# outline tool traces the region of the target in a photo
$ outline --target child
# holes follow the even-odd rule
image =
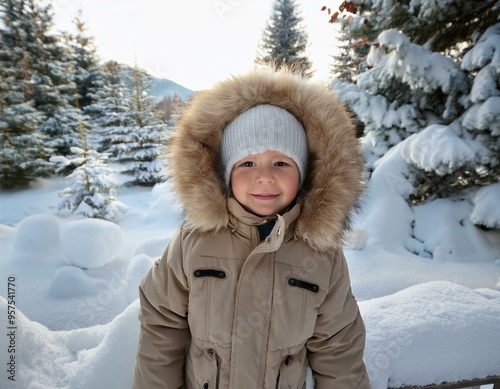
[[[198,93],[180,118],[169,146],[169,167],[172,183],[185,209],[185,221],[171,240],[163,256],[144,279],[140,286],[141,330],[134,381],[134,389],[173,388],[305,388],[307,366],[313,371],[315,389],[369,389],[369,383],[363,360],[365,328],[351,290],[347,266],[342,250],[342,237],[350,215],[362,191],[363,163],[352,119],[341,102],[327,89],[284,71],[277,72],[261,69],[217,84],[212,90]]]

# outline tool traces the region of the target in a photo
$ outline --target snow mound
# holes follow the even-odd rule
[[[159,257],[164,251],[170,239],[171,238],[152,238],[154,239],[149,239],[142,242],[135,247],[133,251],[133,256],[144,254],[150,257]]]
[[[167,217],[167,220],[177,220],[179,224],[181,223],[183,218],[182,213],[183,211],[182,204],[178,196],[173,190],[173,184],[167,180],[166,182],[157,184],[151,190],[151,204],[145,216],[145,221],[149,223],[158,222],[163,222]]]
[[[22,346],[23,352],[16,353],[16,375],[15,388],[44,389],[69,388],[67,384],[69,372],[74,370],[80,354],[89,349],[95,349],[103,340],[114,321],[108,325],[98,325],[88,328],[78,329],[70,331],[51,331],[46,327],[36,322],[29,320],[20,310],[16,310],[16,344]],[[8,366],[7,361],[10,355],[4,351],[0,356],[0,363],[4,366]],[[0,295],[0,312],[7,312],[7,301]],[[138,338],[131,338],[130,343],[138,342]],[[124,367],[124,372],[131,369],[130,365]],[[117,347],[117,354],[121,355],[121,348]],[[96,385],[91,387],[97,388],[102,386]],[[121,316],[117,316],[116,320]]]
[[[15,232],[16,230],[16,229],[10,226],[4,224],[0,224],[0,236],[9,235]]]
[[[115,224],[104,220],[92,219],[85,219],[67,223],[61,231],[61,243],[64,254],[67,260],[74,265],[83,268],[99,268],[104,266],[117,257],[122,246],[123,240],[121,228]]]
[[[59,224],[56,218],[50,214],[37,214],[26,218],[18,225],[14,243],[14,250],[13,257],[16,259],[26,259],[34,261],[39,261],[43,263],[51,263],[60,264],[65,262],[61,259],[59,242],[60,234]]]
[[[498,207],[500,196],[500,183],[496,183],[482,188],[477,191],[473,199],[474,207],[470,217],[472,222],[476,225],[478,225],[493,229],[500,229],[500,207]]]
[[[435,281],[408,288],[392,295],[366,301],[359,303],[367,329],[367,337],[365,359],[373,389],[385,389],[389,386],[395,387],[404,386],[436,384],[446,381],[456,381],[477,378],[500,374],[500,319],[500,292],[489,290],[474,290],[446,281]]]
[[[71,359],[71,355],[65,347],[59,344],[54,337],[52,332],[42,325],[38,323],[30,321],[18,310],[16,310],[15,323],[15,340],[17,347],[15,355],[15,383],[17,388],[44,388],[57,387],[56,383],[66,374],[62,366]],[[11,355],[3,351],[0,355],[0,363],[4,366],[8,366],[7,362]],[[7,312],[7,301],[2,297],[0,297],[0,312]],[[17,352],[20,345],[26,347],[23,352]]]
[[[455,201],[447,199],[436,199],[425,204],[414,207],[415,217],[414,235],[421,243],[421,247],[414,251],[418,254],[425,257],[430,257],[439,262],[482,262],[493,261],[500,258],[500,231],[484,231],[475,226],[470,219],[475,220],[471,214],[472,206],[469,200]],[[482,201],[484,206],[489,206],[488,213],[493,219],[495,215],[493,203],[488,204],[487,199],[481,199],[477,207],[479,212]],[[500,197],[496,196],[496,203]],[[435,226],[433,229],[428,226]]]
[[[127,388],[131,387],[135,365],[136,352],[139,335],[140,324],[137,317],[139,309],[139,300],[136,300],[112,321],[106,334],[103,340],[96,348],[88,350],[82,351],[79,356],[79,360],[75,369],[71,371],[69,381],[69,389],[108,388],[106,389],[119,388]]]
[[[8,252],[10,252],[10,248],[13,246],[13,242],[16,234],[16,229],[10,226],[0,223],[0,251],[1,249],[3,254],[0,260],[0,264],[5,258],[6,260],[9,256]]]
[[[150,257],[145,254],[140,254],[133,257],[129,263],[127,269],[126,275],[127,291],[127,296],[129,303],[135,300],[139,297],[138,292],[138,288],[140,283],[144,277],[151,268],[154,261]]]
[[[90,294],[94,294],[103,289],[108,285],[102,280],[92,278],[85,274],[85,273],[81,268],[72,266],[66,266],[58,269],[54,274],[50,288],[50,295],[61,298],[70,298],[89,295]]]

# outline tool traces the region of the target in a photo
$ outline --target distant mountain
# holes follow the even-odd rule
[[[149,93],[153,96],[159,101],[164,97],[168,97],[173,98],[176,92],[180,97],[182,101],[187,101],[194,92],[170,80],[166,79],[162,79],[154,78],[153,83],[150,89]]]
[[[165,97],[173,98],[176,92],[180,97],[182,101],[187,101],[190,97],[195,91],[186,88],[181,85],[174,82],[168,79],[156,78],[150,75],[152,83],[149,93],[151,96],[155,97],[156,101],[159,102]],[[123,78],[123,82],[130,88],[134,87],[130,84],[133,77],[134,68],[126,64],[120,64],[122,70]]]

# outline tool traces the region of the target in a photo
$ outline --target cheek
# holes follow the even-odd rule
[[[233,192],[234,193],[238,193],[244,189],[248,180],[249,179],[245,177],[245,175],[239,172],[236,174],[231,173],[231,188]]]
[[[298,176],[290,179],[288,182],[287,188],[289,193],[291,197],[295,198],[298,192],[299,188],[300,181]]]
[[[298,173],[294,173],[287,176],[285,181],[287,186],[290,190],[294,190],[294,187],[297,192],[299,187],[300,181],[300,176]]]

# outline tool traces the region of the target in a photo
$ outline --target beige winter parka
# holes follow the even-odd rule
[[[365,332],[356,301],[352,296],[347,266],[342,250],[342,237],[351,212],[363,188],[362,179],[363,164],[352,121],[341,102],[327,89],[285,72],[275,72],[261,69],[220,83],[210,90],[198,93],[181,116],[169,147],[169,167],[172,181],[185,210],[185,221],[170,242],[161,260],[157,261],[140,286],[141,314],[141,330],[134,381],[134,389],[175,388],[242,388],[305,388],[307,365],[312,369],[316,389],[369,389],[369,383],[363,360]],[[223,129],[238,114],[258,104],[271,104],[287,109],[299,119],[305,128],[309,147],[309,164],[305,184],[294,205],[284,215],[274,215],[264,219],[247,212],[230,195],[219,169],[219,146]],[[257,226],[271,220],[275,223],[270,235],[261,243]]]

